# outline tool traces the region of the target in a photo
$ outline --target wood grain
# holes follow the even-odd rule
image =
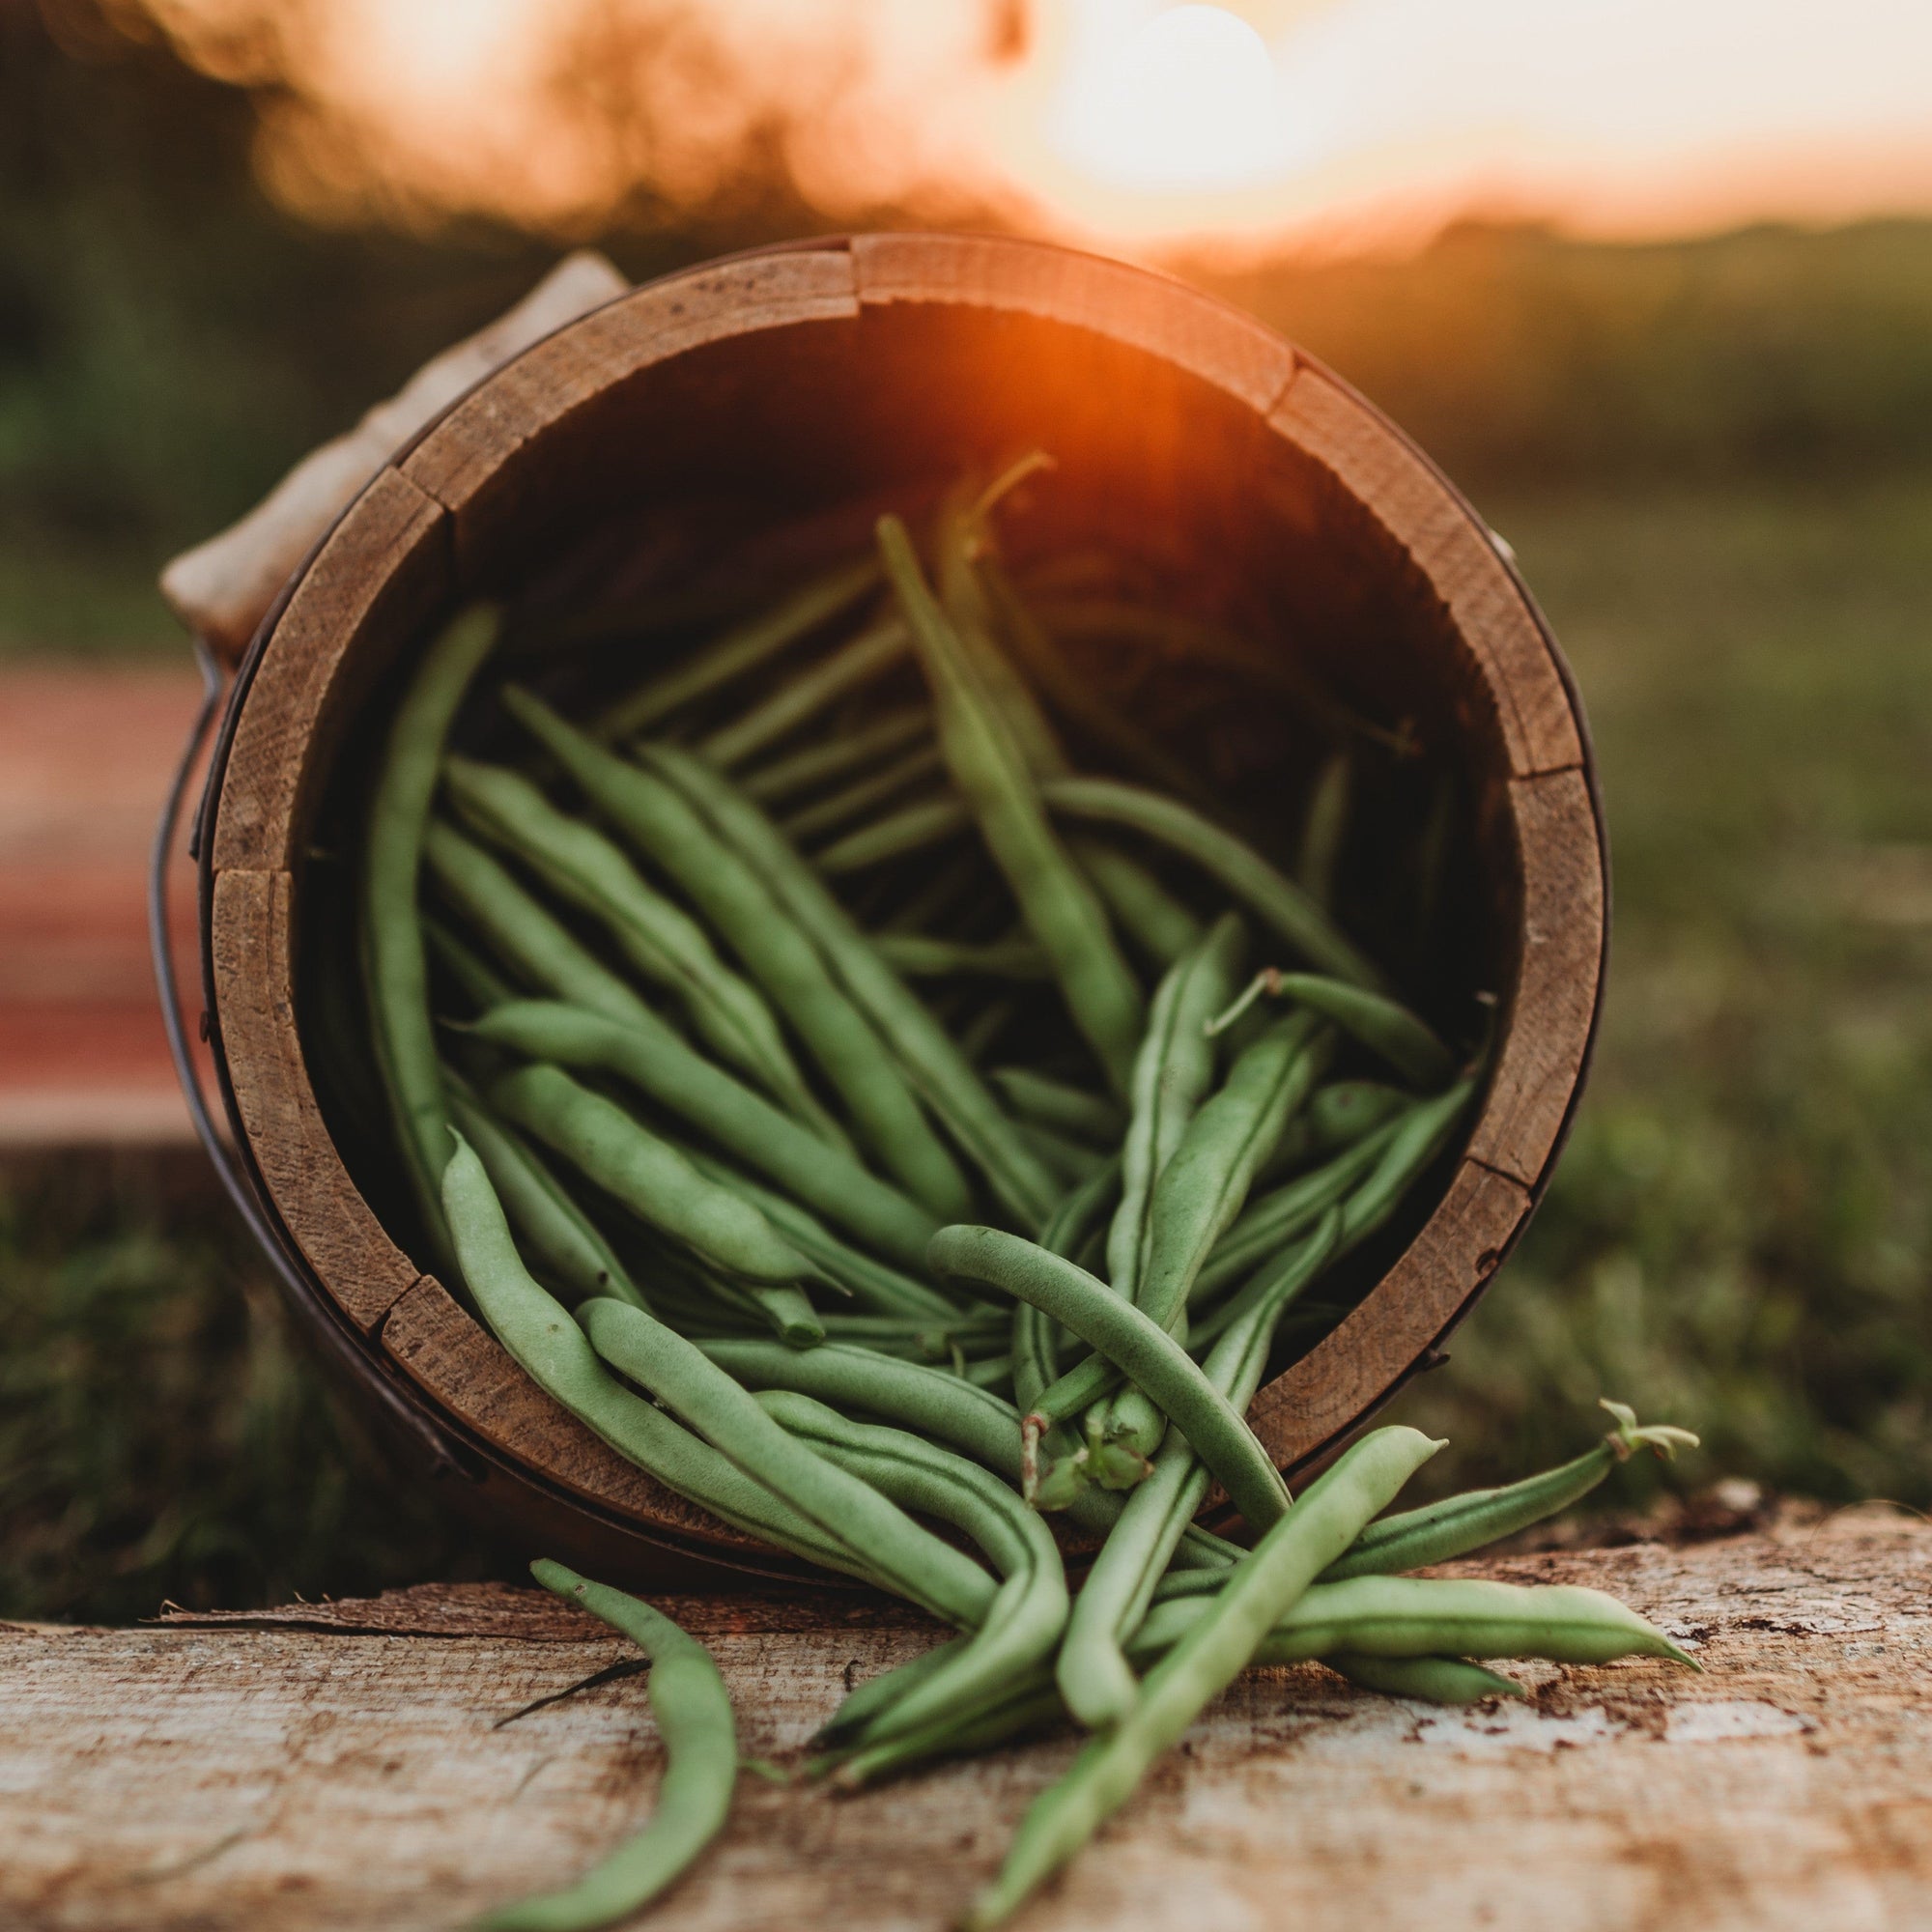
[[[1606,886],[1587,780],[1579,770],[1511,781],[1509,801],[1523,876],[1519,968],[1495,1072],[1470,1142],[1470,1154],[1527,1186],[1535,1186],[1548,1167],[1575,1091],[1601,995],[1606,927]]]
[[[403,472],[456,519],[456,569],[465,584],[489,583],[506,528],[528,518],[559,476],[595,463],[607,427],[588,423],[576,435],[572,417],[608,410],[632,380],[717,343],[857,317],[851,259],[841,247],[740,258],[652,283],[536,347],[452,412],[402,463]]]
[[[461,1424],[558,1485],[593,1502],[746,1557],[762,1558],[769,1553],[759,1545],[708,1515],[620,1456],[535,1385],[510,1356],[433,1276],[423,1275],[393,1305],[380,1334],[383,1351]]]
[[[1532,1206],[1527,1188],[1473,1160],[1464,1160],[1432,1217],[1402,1257],[1357,1308],[1309,1353],[1260,1390],[1248,1413],[1256,1434],[1282,1466],[1293,1466],[1336,1440],[1372,1410],[1462,1316],[1490,1278]]]
[[[1279,1925],[1326,1932],[1912,1932],[1932,1920],[1932,1738],[1923,1688],[1932,1658],[1932,1529],[1866,1514],[1679,1549],[1654,1545],[1518,1558],[1457,1572],[1610,1588],[1695,1649],[1705,1675],[1647,1661],[1595,1669],[1520,1665],[1532,1702],[1447,1713],[1356,1691],[1314,1665],[1253,1674],[1210,1709],[1101,1836],[1016,1922],[1026,1932],[1253,1932]],[[539,1633],[492,1607],[457,1631],[441,1591],[419,1636],[280,1630],[0,1628],[0,1921],[28,1932],[437,1932],[582,1870],[648,1816],[663,1757],[639,1678],[616,1680],[502,1721],[634,1653],[608,1632]],[[744,1777],[724,1838],[648,1922],[684,1932],[784,1932],[832,1922],[858,1932],[941,1932],[996,1864],[1027,1802],[1071,1756],[1071,1739],[1055,1735],[851,1800]],[[754,1628],[678,1602],[720,1659],[748,1752],[789,1761],[852,1683],[915,1654],[932,1639],[909,1627],[838,1628],[761,1614]]]
[[[1583,746],[1571,700],[1536,614],[1483,526],[1406,442],[1323,370],[1305,368],[1271,415],[1272,426],[1331,469],[1348,491],[1371,511],[1410,554],[1443,601],[1462,638],[1477,655],[1499,709],[1514,777],[1580,765]]]
[[[886,234],[855,237],[851,245],[860,301],[867,306],[907,301],[1031,313],[1124,342],[1222,388],[1264,415],[1275,408],[1294,376],[1297,361],[1292,346],[1247,314],[1200,295],[1185,285],[1122,263],[1051,246],[990,237]]]
[[[369,485],[305,573],[268,643],[239,718],[220,794],[213,857],[217,869],[287,870],[296,865],[303,824],[341,735],[353,723],[357,700],[451,598],[446,512],[408,479],[386,469]]]
[[[295,1026],[291,934],[292,882],[288,872],[229,870],[216,877],[211,926],[211,945],[223,1053],[250,1151],[291,1236],[343,1312],[364,1331],[372,1330],[418,1277],[417,1268],[387,1236],[347,1172],[319,1110]]]

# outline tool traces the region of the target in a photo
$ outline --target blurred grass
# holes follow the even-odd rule
[[[1735,1472],[1811,1495],[1932,1501],[1932,478],[1911,476],[1834,487],[1661,491],[1595,499],[1498,498],[1484,509],[1512,541],[1575,666],[1593,724],[1613,846],[1615,907],[1608,999],[1590,1090],[1557,1177],[1522,1246],[1451,1347],[1452,1364],[1405,1398],[1402,1413],[1453,1438],[1433,1481],[1492,1480],[1553,1459],[1580,1441],[1599,1393],[1704,1433],[1708,1453],[1684,1464],[1685,1480]],[[1657,1479],[1650,1464],[1626,1478],[1630,1496]]]
[[[1405,1397],[1397,1412],[1453,1439],[1428,1478],[1435,1486],[1505,1478],[1571,1454],[1596,1432],[1601,1393],[1702,1432],[1709,1449],[1666,1473],[1647,1460],[1620,1473],[1602,1500],[1637,1503],[1662,1480],[1692,1487],[1727,1473],[1831,1499],[1875,1494],[1932,1504],[1932,680],[1924,674],[1932,619],[1932,475],[1820,487],[1786,485],[1487,498],[1484,511],[1511,537],[1574,662],[1592,716],[1613,838],[1617,898],[1610,993],[1592,1083],[1566,1157],[1531,1233],[1452,1347],[1452,1363]],[[296,1356],[265,1272],[211,1187],[163,1186],[138,1167],[69,1163],[14,1174],[0,1191],[0,1613],[113,1618],[151,1613],[161,1598],[238,1605],[506,1566],[474,1537],[438,1519],[435,1493],[400,1495]]]

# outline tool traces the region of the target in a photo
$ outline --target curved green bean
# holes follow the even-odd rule
[[[538,1386],[619,1453],[679,1494],[734,1526],[776,1546],[870,1582],[874,1574],[838,1532],[819,1529],[664,1412],[626,1388],[606,1370],[566,1309],[527,1273],[482,1162],[458,1136],[456,1150],[444,1168],[443,1200],[463,1280],[491,1332]]]
[[[700,753],[724,768],[741,764],[790,733],[846,694],[869,682],[906,654],[910,641],[903,621],[888,615],[838,646],[826,658],[801,671],[733,722],[702,740]]]
[[[1171,1335],[1077,1265],[1021,1238],[984,1227],[955,1226],[941,1229],[929,1248],[929,1266],[940,1279],[972,1281],[1031,1302],[1086,1340],[1160,1406],[1225,1488],[1242,1516],[1258,1528],[1270,1524],[1288,1509],[1288,1492],[1277,1470],[1245,1423]],[[1029,1428],[1041,1421],[1037,1409],[1028,1415]]]
[[[850,776],[927,736],[933,727],[930,705],[922,703],[895,709],[870,723],[811,745],[737,775],[737,781],[747,796],[771,809],[823,785]]]
[[[1141,860],[1092,837],[1068,834],[1065,846],[1095,888],[1123,931],[1163,970],[1174,963],[1199,937],[1203,923]]]
[[[1034,1889],[1079,1849],[1102,1821],[1125,1801],[1155,1758],[1178,1740],[1191,1720],[1252,1661],[1271,1627],[1438,1445],[1410,1429],[1379,1429],[1348,1450],[1270,1529],[1216,1599],[1191,1600],[1203,1607],[1191,1630],[1149,1674],[1130,1711],[1112,1731],[1092,1741],[1065,1776],[1037,1800],[1021,1825],[999,1875],[979,1896],[963,1921],[969,1932],[986,1932],[1009,1917]]]
[[[395,711],[368,809],[359,898],[359,942],[376,1065],[384,1086],[398,1149],[431,1244],[439,1256],[450,1251],[438,1186],[448,1152],[448,1116],[428,997],[428,968],[417,905],[424,840],[448,732],[477,671],[497,641],[500,620],[494,607],[478,607],[461,614],[434,639],[410,680]]]
[[[652,1606],[609,1586],[593,1583],[553,1560],[541,1559],[530,1565],[533,1577],[557,1596],[581,1605],[638,1645],[651,1662],[647,1695],[666,1751],[666,1766],[649,1826],[570,1887],[490,1913],[481,1922],[482,1932],[584,1932],[631,1916],[666,1890],[719,1833],[728,1813],[738,1775],[738,1747],[729,1696],[707,1649]]]
[[[857,1237],[902,1264],[919,1266],[936,1222],[929,1212],[865,1169],[854,1157],[821,1138],[684,1044],[667,1029],[647,1030],[629,1027],[563,1003],[521,1001],[492,1009],[469,1029],[476,1037],[532,1059],[616,1074]]]
[[[878,540],[888,578],[908,622],[933,695],[940,744],[954,781],[965,794],[992,856],[1014,893],[1027,925],[1047,954],[1076,1027],[1089,1041],[1116,1091],[1125,1092],[1144,1019],[1141,990],[1119,953],[1103,906],[1054,833],[1018,746],[994,710],[954,631],[926,584],[903,525],[890,514],[878,522]]]
[[[993,1580],[980,1566],[920,1525],[871,1486],[831,1463],[789,1435],[748,1392],[696,1347],[643,1312],[611,1299],[592,1299],[577,1312],[592,1347],[607,1363],[664,1402],[738,1467],[825,1532],[860,1551],[870,1573],[891,1589],[959,1628],[976,1629],[983,1622],[995,1596]]]
[[[639,975],[676,997],[698,1034],[716,1053],[831,1137],[843,1138],[809,1089],[762,995],[720,958],[704,927],[644,881],[619,847],[595,828],[561,811],[521,773],[453,756],[445,760],[445,781],[452,797],[469,823],[526,864],[565,898],[600,922]]]
[[[707,695],[764,663],[856,602],[878,583],[880,570],[869,555],[830,570],[796,590],[772,609],[745,621],[685,660],[647,681],[607,709],[597,721],[597,733],[604,738],[622,738],[650,727],[686,704]]]
[[[676,748],[660,746],[640,754],[648,765],[689,799],[752,867],[821,952],[839,981],[886,1037],[925,1101],[964,1152],[976,1163],[1007,1209],[1032,1228],[1050,1212],[1059,1192],[1051,1177],[1014,1138],[1009,1122],[968,1058],[908,987],[886,966],[848,914],[757,808],[711,766]]]
[[[618,758],[571,726],[529,694],[512,688],[504,691],[504,706],[553,753],[625,838],[643,851],[696,904],[798,1032],[885,1169],[936,1214],[959,1213],[971,1197],[964,1177],[928,1122],[873,1026],[832,980],[817,951],[753,869],[717,834],[679,790],[641,766]]]
[[[1127,1123],[1122,1110],[1110,1098],[1023,1066],[993,1067],[986,1077],[1018,1118],[1047,1126],[1108,1151],[1119,1146]]]
[[[1433,1031],[1399,1001],[1346,980],[1321,975],[1291,973],[1269,966],[1257,975],[1247,990],[1210,1024],[1212,1033],[1225,1029],[1258,997],[1286,998],[1324,1016],[1418,1086],[1435,1087],[1454,1071],[1453,1057]]]
[[[1006,1486],[982,1467],[904,1430],[849,1421],[818,1401],[787,1391],[771,1391],[758,1398],[768,1413],[836,1464],[864,1479],[902,1507],[951,1522],[972,1538],[1006,1580],[980,1629],[945,1663],[872,1719],[860,1736],[867,1744],[900,1735],[949,1712],[970,1711],[1051,1653],[1067,1619],[1068,1595],[1061,1553],[1049,1528]]]
[[[488,1091],[492,1106],[558,1153],[649,1225],[668,1235],[730,1279],[749,1284],[794,1287],[812,1272],[808,1261],[778,1235],[762,1212],[739,1195],[705,1179],[677,1149],[647,1130],[621,1108],[550,1065],[531,1065],[498,1078]]]
[[[781,829],[789,839],[801,846],[831,834],[874,810],[944,767],[936,744],[920,744],[895,760],[795,810],[781,821]]]

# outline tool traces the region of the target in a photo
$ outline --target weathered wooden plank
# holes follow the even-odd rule
[[[1927,1924],[1932,1889],[1931,1528],[1877,1515],[1721,1543],[1537,1555],[1488,1566],[1497,1575],[1612,1587],[1699,1651],[1704,1676],[1647,1662],[1592,1670],[1526,1666],[1531,1704],[1447,1714],[1356,1692],[1313,1666],[1255,1674],[1222,1701],[1088,1855],[1019,1921],[1028,1932],[1109,1927],[1238,1932],[1278,1923],[1321,1932],[1435,1931],[1616,1932],[1694,1924],[1702,1932],[1883,1932]],[[74,1631],[13,1626],[0,1638],[0,1923],[72,1931],[453,1927],[494,1902],[575,1873],[647,1815],[661,1759],[639,1680],[618,1680],[497,1727],[502,1719],[626,1654],[622,1642],[497,1591],[460,1617],[446,1590],[422,1604],[423,1636],[370,1635],[371,1606],[340,1605],[346,1629]],[[943,1927],[994,1864],[1024,1804],[1070,1754],[1062,1736],[852,1800],[747,1778],[724,1841],[652,1921],[683,1932]],[[738,1707],[746,1749],[781,1758],[798,1749],[853,1679],[909,1656],[929,1639],[893,1617],[869,1629],[714,1601],[668,1605],[714,1644]],[[407,1627],[410,1599],[389,1598],[385,1628]]]

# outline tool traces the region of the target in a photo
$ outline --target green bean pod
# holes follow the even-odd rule
[[[523,1001],[497,1008],[483,1014],[469,1030],[478,1037],[540,1061],[613,1073],[855,1236],[901,1264],[919,1266],[936,1222],[927,1211],[683,1043],[668,1030],[628,1027],[562,1003]]]
[[[1582,1586],[1513,1584],[1478,1579],[1371,1576],[1313,1584],[1272,1622],[1253,1660],[1260,1664],[1318,1660],[1340,1652],[1388,1658],[1437,1656],[1537,1659],[1578,1664],[1600,1664],[1639,1654],[1694,1665],[1694,1660],[1641,1616],[1606,1593]],[[1184,1638],[1210,1615],[1218,1598],[1189,1597],[1161,1604],[1151,1612],[1134,1646],[1154,1649]]]
[[[844,1139],[809,1089],[762,995],[719,957],[707,933],[680,908],[645,883],[620,848],[594,828],[555,808],[540,789],[517,772],[453,756],[445,761],[446,787],[465,817],[494,841],[524,861],[561,895],[604,924],[627,959],[644,979],[675,996],[711,1050],[833,1138]]]
[[[970,833],[977,823],[971,807],[964,798],[952,794],[907,804],[850,833],[813,854],[810,864],[826,877],[840,877],[867,869]]]
[[[676,788],[645,769],[609,753],[526,692],[505,691],[504,705],[552,753],[625,838],[646,854],[700,910],[796,1030],[841,1098],[868,1147],[888,1172],[935,1214],[958,1213],[971,1197],[965,1179],[922,1112],[892,1055],[861,1009],[834,983],[819,953],[765,884]]]
[[[735,1723],[724,1683],[707,1649],[653,1607],[613,1588],[589,1581],[556,1562],[541,1559],[531,1564],[532,1577],[557,1596],[577,1604],[637,1644],[651,1662],[647,1697],[665,1747],[666,1766],[649,1826],[571,1886],[491,1913],[480,1922],[480,1932],[585,1932],[638,1913],[677,1880],[722,1829],[729,1810],[739,1767]]]
[[[558,1153],[649,1225],[671,1236],[730,1279],[749,1284],[794,1287],[812,1272],[809,1262],[778,1235],[756,1207],[700,1175],[677,1149],[647,1130],[621,1108],[550,1065],[530,1065],[497,1079],[488,1091],[492,1106]]]
[[[871,624],[818,662],[795,675],[733,722],[713,733],[700,744],[701,753],[727,770],[745,762],[817,716],[840,697],[873,680],[907,653],[910,641],[902,620],[890,616]]]
[[[1103,1820],[1125,1802],[1154,1759],[1175,1743],[1202,1709],[1252,1661],[1273,1625],[1439,1444],[1409,1429],[1378,1429],[1345,1453],[1271,1528],[1218,1596],[1165,1607],[1201,1609],[1190,1630],[1149,1674],[1131,1710],[1111,1731],[1091,1742],[1063,1778],[1034,1801],[996,1880],[979,1895],[963,1922],[970,1932],[985,1932],[1006,1919],[1038,1884],[1074,1855]]]
[[[669,1032],[628,983],[605,966],[487,851],[445,823],[432,823],[423,851],[440,893],[481,933],[493,952],[511,965],[522,978],[560,999],[628,1025]]]
[[[1606,1401],[1601,1405],[1614,1416],[1618,1426],[1585,1453],[1565,1463],[1505,1487],[1469,1492],[1370,1523],[1352,1547],[1323,1573],[1323,1582],[1407,1571],[1449,1560],[1500,1540],[1560,1512],[1598,1487],[1613,1467],[1645,1446],[1669,1459],[1679,1446],[1698,1446],[1694,1434],[1666,1425],[1642,1427],[1627,1406]]]
[[[915,747],[894,761],[861,777],[785,816],[780,826],[788,839],[801,846],[830,835],[876,810],[919,782],[939,773],[944,767],[937,746],[928,742]]]
[[[1136,1059],[1130,1094],[1131,1115],[1122,1153],[1122,1198],[1111,1224],[1107,1246],[1107,1275],[1116,1292],[1138,1301],[1143,1259],[1151,1229],[1154,1185],[1176,1153],[1212,1084],[1216,1055],[1205,1030],[1208,1019],[1225,1005],[1247,943],[1240,917],[1227,913],[1164,975],[1151,1006],[1148,1030]]]
[[[1138,1689],[1124,1654],[1125,1639],[1141,1623],[1187,1526],[1206,1494],[1208,1476],[1185,1439],[1174,1435],[1161,1447],[1149,1477],[1132,1492],[1096,1557],[1076,1603],[1056,1667],[1056,1681],[1068,1709],[1090,1729],[1117,1721],[1131,1705]],[[1205,1375],[1234,1409],[1244,1414],[1262,1381],[1280,1314],[1327,1263],[1339,1239],[1341,1215],[1333,1209],[1296,1253],[1294,1267],[1279,1270],[1271,1294],[1223,1335],[1203,1365]]]
[[[893,970],[909,979],[962,976],[1029,981],[1051,980],[1053,974],[1045,955],[1030,938],[1020,936],[985,942],[949,940],[909,933],[879,933],[873,942],[880,955]]]
[[[1232,1022],[1254,997],[1290,999],[1329,1020],[1419,1087],[1436,1087],[1454,1071],[1454,1062],[1447,1048],[1430,1028],[1399,1001],[1349,981],[1321,975],[1291,973],[1270,966],[1258,975],[1242,997],[1214,1022],[1215,1032]]]
[[[1068,834],[1065,846],[1094,887],[1121,927],[1148,957],[1164,969],[1172,965],[1200,936],[1203,922],[1138,859],[1099,839]]]
[[[789,1435],[729,1375],[710,1362],[700,1350],[644,1313],[615,1300],[592,1299],[577,1312],[591,1345],[607,1363],[664,1402],[739,1468],[822,1530],[862,1553],[868,1571],[887,1587],[958,1627],[974,1630],[982,1624],[996,1595],[993,1580],[980,1566],[920,1525],[871,1486],[831,1463]]]
[[[875,1576],[840,1534],[818,1528],[663,1411],[623,1386],[604,1367],[566,1309],[529,1275],[520,1258],[505,1216],[480,1159],[458,1136],[443,1174],[443,1200],[463,1280],[491,1332],[538,1386],[623,1456],[678,1493],[731,1524],[777,1547],[871,1582]]]
[[[448,1152],[448,1116],[428,998],[428,968],[416,909],[424,840],[448,732],[478,669],[497,639],[500,619],[493,607],[477,607],[461,614],[435,638],[414,671],[394,713],[369,807],[363,849],[358,935],[376,1065],[384,1085],[399,1152],[433,1248],[440,1255],[450,1251],[440,1197],[440,1179]]]
[[[843,908],[758,809],[713,768],[677,748],[658,746],[640,754],[648,766],[684,794],[755,871],[820,951],[838,980],[888,1040],[925,1102],[987,1180],[1006,1208],[1033,1228],[1050,1212],[1059,1193],[1052,1178],[1013,1136],[1010,1124],[963,1050],[881,958]]]
[[[1006,1580],[981,1625],[947,1662],[871,1719],[861,1736],[869,1743],[903,1733],[950,1712],[971,1711],[1051,1653],[1067,1620],[1068,1595],[1061,1553],[1050,1530],[1005,1484],[976,1463],[903,1430],[850,1421],[819,1402],[788,1391],[771,1391],[758,1398],[768,1413],[826,1459],[868,1482],[899,1506],[952,1523],[969,1535]]]
[[[518,990],[446,923],[426,912],[419,917],[429,954],[475,1009],[484,1009],[518,998]],[[427,857],[428,836],[424,847]]]
[[[933,716],[927,703],[903,706],[853,730],[810,744],[736,777],[746,795],[766,808],[778,807],[819,787],[850,777],[930,735]]]
[[[1497,1697],[1525,1698],[1528,1694],[1521,1683],[1463,1659],[1450,1657],[1375,1658],[1352,1652],[1337,1652],[1321,1659],[1326,1665],[1355,1685],[1391,1696],[1450,1706],[1466,1706]]]
[[[602,1234],[531,1151],[478,1104],[453,1073],[448,1082],[449,1105],[454,1122],[476,1151],[514,1227],[541,1273],[578,1297],[606,1293],[643,1306],[649,1305]]]
[[[646,729],[691,702],[721,688],[766,662],[852,605],[878,584],[878,564],[869,555],[828,571],[782,599],[779,604],[740,624],[688,659],[646,681],[606,710],[596,724],[599,737],[620,739]]]
[[[1041,787],[1054,817],[1122,828],[1140,833],[1193,863],[1322,972],[1366,988],[1379,987],[1382,977],[1370,960],[1348,939],[1317,901],[1236,838],[1176,798],[1109,779],[1082,777],[1051,780]]]
[[[1027,924],[1048,956],[1075,1025],[1093,1048],[1115,1090],[1125,1093],[1144,1020],[1141,991],[1119,952],[1102,904],[1055,836],[1019,749],[997,716],[948,618],[926,585],[902,523],[888,515],[877,526],[881,555],[932,690],[940,743],[953,779],[967,799],[993,857],[1013,892]]]
[[[929,1249],[929,1266],[940,1279],[974,1282],[1031,1302],[1082,1337],[1158,1405],[1222,1484],[1244,1518],[1259,1528],[1270,1524],[1287,1511],[1289,1498],[1281,1476],[1240,1415],[1232,1408],[1178,1342],[1166,1331],[1080,1267],[1035,1244],[987,1227],[953,1226],[940,1230]],[[1028,1418],[1029,1429],[1042,1421],[1036,1410]]]
[[[1016,1116],[1055,1129],[1070,1137],[1109,1151],[1120,1145],[1127,1124],[1125,1116],[1111,1098],[1028,1068],[1012,1066],[990,1069],[988,1079]]]

